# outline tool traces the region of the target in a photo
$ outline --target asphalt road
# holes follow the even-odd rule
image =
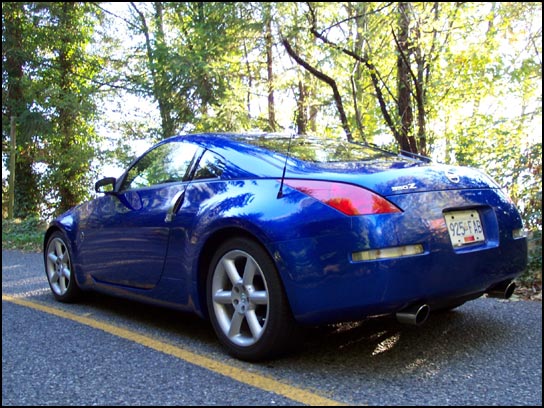
[[[89,296],[82,304],[66,305],[56,302],[49,291],[40,254],[2,250],[2,405],[179,405],[303,405],[331,403],[354,405],[465,405],[542,406],[542,303],[535,301],[505,301],[483,298],[467,303],[454,312],[431,315],[427,323],[419,328],[404,326],[391,319],[373,320],[307,331],[308,337],[298,352],[281,359],[260,364],[249,364],[228,357],[220,347],[208,323],[190,315],[99,295]]]

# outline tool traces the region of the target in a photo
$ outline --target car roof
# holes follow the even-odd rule
[[[297,178],[303,177],[337,179],[348,179],[357,174],[369,174],[395,168],[401,168],[422,165],[421,161],[401,156],[370,145],[359,145],[374,151],[375,158],[355,161],[343,160],[335,162],[323,162],[296,157],[292,147],[288,155],[287,150],[291,145],[290,138],[295,143],[314,143],[319,144],[325,142],[333,145],[337,141],[348,143],[345,139],[320,138],[315,136],[279,134],[275,133],[239,133],[215,132],[213,133],[198,133],[175,136],[164,141],[185,141],[194,143],[224,158],[233,178],[244,178],[249,177],[268,178],[281,176],[283,167],[286,166],[286,176]],[[280,151],[275,151],[267,146],[280,140],[283,145]]]

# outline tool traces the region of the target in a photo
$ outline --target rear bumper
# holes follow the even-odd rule
[[[523,237],[495,248],[460,254],[452,252],[428,252],[420,255],[388,260],[353,262],[346,257],[327,257],[328,251],[320,250],[319,242],[304,240],[278,245],[278,252],[287,254],[282,259],[292,267],[288,270],[280,266],[287,294],[296,320],[303,324],[320,324],[361,319],[368,316],[394,313],[413,303],[425,303],[434,306],[451,303],[457,299],[478,297],[493,285],[503,281],[513,279],[523,271],[527,263],[527,241]],[[300,250],[307,252],[306,257],[315,261],[301,263]]]
[[[414,303],[427,303],[432,308],[478,297],[497,283],[515,279],[527,266],[527,238],[513,238],[512,231],[521,227],[521,219],[512,204],[494,191],[475,191],[425,193],[418,197],[407,195],[399,198],[396,204],[403,208],[417,208],[401,214],[353,217],[350,227],[343,232],[337,229],[334,233],[313,238],[304,238],[276,243],[271,248],[296,320],[302,324],[312,325],[354,320],[370,316],[394,313]],[[486,232],[486,241],[456,249],[452,246],[442,212],[452,208],[476,208],[480,213]],[[351,257],[353,252],[369,249],[384,248],[415,244],[423,245],[423,253],[399,258],[354,262]]]

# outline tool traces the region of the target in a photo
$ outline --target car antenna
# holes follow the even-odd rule
[[[291,143],[294,136],[294,132],[292,132],[290,136],[289,141],[287,152],[283,169],[282,176],[279,189],[277,196],[277,200],[283,197],[283,188],[286,170],[288,158],[290,157],[290,153]]]

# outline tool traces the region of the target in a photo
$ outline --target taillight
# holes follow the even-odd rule
[[[309,180],[297,180],[289,179],[284,181],[285,184],[303,193],[315,198],[347,215],[361,215],[391,213],[402,212],[399,208],[382,197],[370,191],[358,186],[336,182]]]

